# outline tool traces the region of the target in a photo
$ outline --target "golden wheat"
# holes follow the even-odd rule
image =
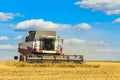
[[[0,80],[120,80],[120,63],[103,62],[84,62],[83,64],[71,63],[40,63],[35,63],[19,62],[11,61],[7,61],[5,62],[0,62]]]

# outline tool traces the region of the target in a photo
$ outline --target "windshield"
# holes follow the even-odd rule
[[[54,48],[55,40],[51,39],[42,39],[44,40],[40,40],[40,49],[45,50],[54,50]]]

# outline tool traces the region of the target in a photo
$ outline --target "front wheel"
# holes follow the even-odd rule
[[[21,55],[20,55],[19,59],[20,63],[22,61],[23,62],[27,61],[27,56]]]

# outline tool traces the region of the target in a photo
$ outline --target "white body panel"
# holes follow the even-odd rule
[[[62,48],[62,44],[60,42],[56,41],[55,44],[55,50],[60,50]]]
[[[56,51],[49,51],[43,50],[43,53],[56,53]]]
[[[40,41],[33,41],[33,49],[40,49]]]

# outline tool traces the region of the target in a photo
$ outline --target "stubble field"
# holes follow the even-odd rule
[[[118,62],[84,62],[83,64],[71,63],[27,63],[23,62],[7,61],[3,61],[5,62],[0,62],[0,80],[120,80],[120,63]]]

